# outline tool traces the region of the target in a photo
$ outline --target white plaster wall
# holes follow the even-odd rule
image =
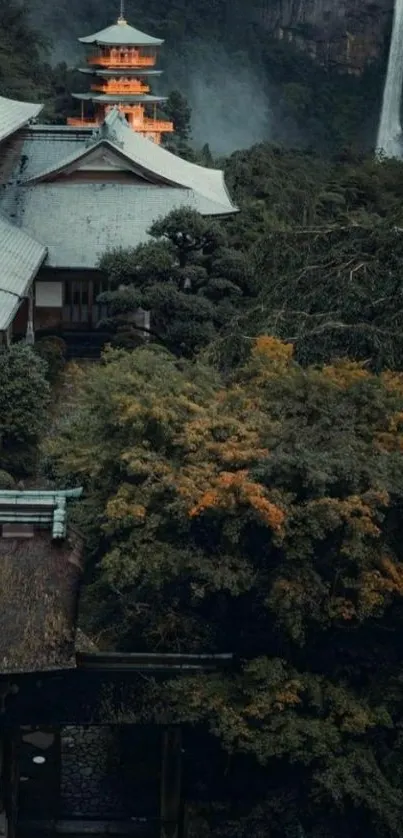
[[[35,303],[38,308],[44,307],[49,308],[61,308],[63,303],[63,283],[56,281],[47,282],[41,281],[37,281],[35,284]]]

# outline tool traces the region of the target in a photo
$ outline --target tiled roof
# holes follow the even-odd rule
[[[82,488],[66,490],[28,490],[24,491],[0,490],[0,524],[28,523],[43,528],[51,530],[53,539],[64,539],[67,534],[67,500],[72,500],[80,498],[82,494]]]
[[[131,26],[125,21],[119,21],[119,22],[89,36],[79,38],[79,41],[84,44],[96,44],[128,46],[158,46],[162,44],[163,40],[152,37]]]
[[[31,283],[46,255],[46,248],[33,239],[25,232],[12,224],[0,214],[0,331],[7,329],[19,307],[21,300],[26,294]]]
[[[217,202],[217,214],[226,212],[231,213],[235,212],[236,208],[232,203],[225,184],[223,172],[219,170],[206,168],[187,161],[145,138],[131,129],[124,117],[116,107],[106,117],[104,129],[101,126],[100,132],[122,149],[129,158],[142,168],[183,187],[192,189],[212,202]]]
[[[68,184],[44,183],[31,186],[19,187],[18,201],[14,207],[12,191],[8,196],[17,213],[16,222],[23,225],[25,230],[35,237],[46,242],[48,252],[47,265],[70,268],[92,268],[97,266],[99,258],[106,250],[117,247],[133,247],[148,239],[147,232],[153,221],[168,214],[173,209],[185,205],[205,215],[222,214],[222,207],[191,190],[152,185],[107,183],[74,183]]]
[[[163,74],[163,71],[159,69],[143,68],[132,68],[124,67],[124,77],[153,76],[159,76]],[[83,68],[79,68],[79,72],[83,74],[100,76],[103,77],[116,77],[116,70],[113,69],[101,68],[96,69],[91,67],[87,67]]]
[[[65,159],[84,150],[91,141],[92,130],[75,129],[67,126],[42,126],[38,125],[23,132],[24,141],[18,166],[14,173],[14,180],[27,180],[39,174],[45,169],[57,166]]]
[[[94,268],[105,250],[115,247],[133,247],[147,239],[147,232],[153,221],[168,214],[173,209],[186,206],[208,216],[225,215],[237,211],[227,191],[222,171],[197,166],[180,158],[133,131],[118,110],[114,108],[107,117],[103,126],[92,134],[82,130],[38,126],[26,132],[20,159],[7,186],[0,194],[0,209],[16,225],[15,234],[22,234],[21,228],[39,242],[44,242],[48,251],[47,264],[54,267],[77,268]],[[99,183],[56,181],[57,175],[71,167],[78,167],[85,156],[103,146],[122,160],[124,169],[133,171],[133,183]],[[16,267],[21,266],[21,245],[16,243]],[[145,180],[142,184],[136,174]]]
[[[124,117],[116,107],[108,115],[104,123],[93,137],[94,148],[97,142],[105,142],[135,165],[140,171],[151,179],[162,180],[169,184],[193,190],[199,198],[206,199],[210,206],[216,205],[213,211],[205,214],[224,214],[236,212],[236,208],[232,203],[225,184],[223,172],[215,169],[210,169],[188,162],[142,136],[130,128]],[[35,178],[47,179],[80,158],[91,147],[91,143],[81,144],[76,143],[64,162],[61,157],[56,163],[49,161],[43,171],[30,174],[32,170],[29,163],[24,172],[24,180]]]
[[[148,94],[107,94],[85,93],[72,94],[73,98],[83,101],[89,101],[108,104],[108,103],[113,104],[117,102],[128,103],[139,103],[144,102],[145,104],[161,102],[167,101],[167,97]]]
[[[18,130],[34,118],[41,112],[43,105],[18,101],[6,98],[0,96],[0,142]]]

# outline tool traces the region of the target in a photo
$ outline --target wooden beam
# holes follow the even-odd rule
[[[179,838],[181,813],[182,736],[180,726],[166,728],[163,733],[162,750],[161,795],[161,825],[160,838]]]

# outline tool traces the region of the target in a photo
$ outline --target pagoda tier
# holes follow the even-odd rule
[[[106,69],[78,68],[80,73],[95,76],[99,76],[104,78],[115,77],[115,78],[119,77],[122,71],[121,68],[117,69]],[[133,68],[126,68],[124,71],[124,77],[131,77],[156,76],[161,76],[163,71],[155,69]]]
[[[131,104],[137,103],[150,104],[156,104],[160,102],[166,101],[166,97],[160,97],[152,95],[148,95],[141,93],[137,94],[133,93],[122,93],[100,94],[84,93],[82,94],[72,94],[74,98],[84,101],[91,101],[95,103],[104,103],[110,105]]]
[[[91,45],[95,51],[87,58],[87,67],[80,72],[94,76],[90,93],[73,94],[74,98],[81,100],[82,104],[81,118],[68,118],[68,124],[73,126],[92,127],[102,123],[110,109],[115,106],[123,113],[132,129],[159,144],[163,133],[173,132],[173,123],[157,118],[157,105],[166,101],[166,97],[153,95],[147,77],[161,75],[162,71],[155,69],[157,54],[156,49],[164,42],[129,26],[121,15],[116,24],[93,35],[78,39],[82,43]],[[85,116],[84,109],[84,102],[91,102],[93,106],[93,116]],[[152,114],[149,110],[151,105]]]

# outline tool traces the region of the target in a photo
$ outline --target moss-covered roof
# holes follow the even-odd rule
[[[75,667],[75,633],[81,566],[82,545],[80,537],[67,529],[67,500],[80,497],[82,489],[61,491],[12,491],[0,491],[0,674],[37,672],[70,668]]]
[[[33,538],[0,538],[0,674],[11,673],[25,673],[67,669],[75,667],[75,629],[79,588],[81,573],[81,543],[79,539],[70,535],[64,540],[54,541],[50,531],[36,530]]]

